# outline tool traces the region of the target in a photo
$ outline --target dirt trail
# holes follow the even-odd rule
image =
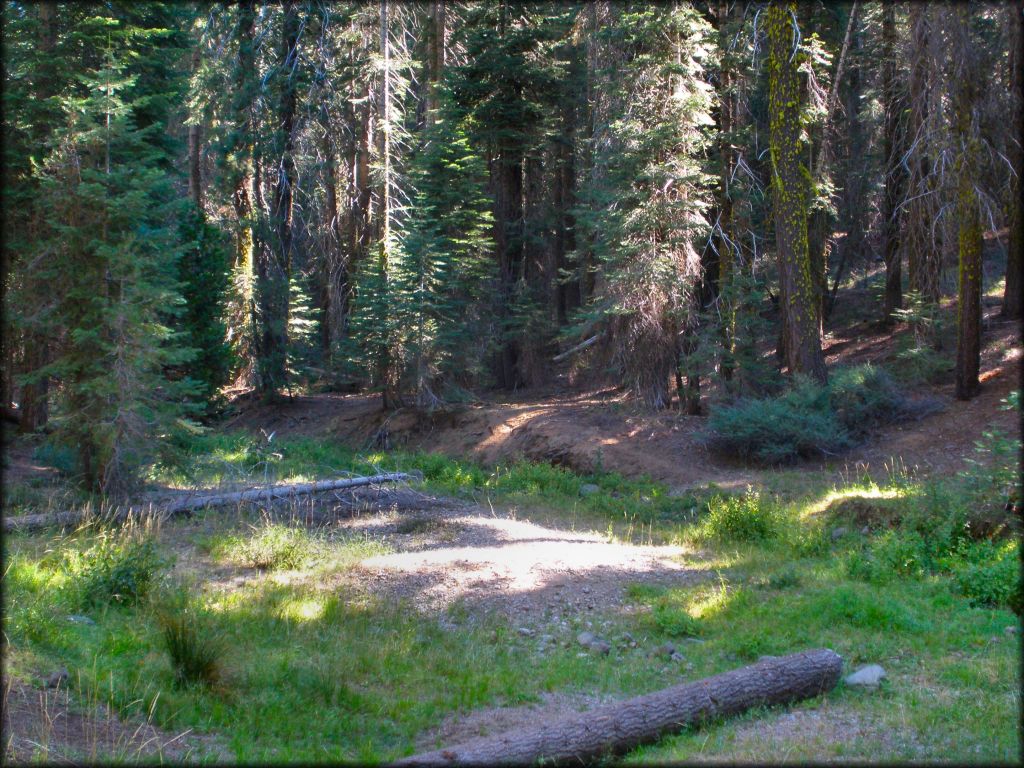
[[[384,510],[339,521],[336,528],[384,541],[394,552],[364,559],[353,572],[344,576],[375,594],[408,600],[425,613],[437,613],[458,603],[473,616],[501,615],[520,626],[550,625],[556,629],[574,617],[587,616],[594,610],[632,610],[625,600],[626,585],[639,582],[678,585],[702,580],[704,572],[687,567],[687,551],[677,546],[637,545],[611,541],[596,532],[575,529],[570,523],[561,528],[517,518],[514,513],[464,505],[432,505],[416,512]]]

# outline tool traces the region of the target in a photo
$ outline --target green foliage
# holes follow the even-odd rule
[[[981,508],[994,509],[1004,508],[1010,510],[1024,508],[1024,495],[1021,484],[1020,468],[1021,436],[1007,435],[1000,430],[986,429],[982,434],[982,439],[975,442],[975,458],[965,458],[969,468],[961,475],[970,496],[969,502]],[[1001,409],[1019,414],[1021,409],[1020,390],[1015,390],[1002,400]]]
[[[727,542],[759,542],[777,538],[782,530],[782,520],[781,513],[775,505],[763,498],[760,494],[749,487],[743,496],[715,496],[708,502],[708,513],[698,526],[699,535],[706,539]]]
[[[706,210],[710,201],[710,180],[702,160],[712,123],[710,89],[705,80],[705,68],[712,63],[711,28],[696,9],[685,4],[613,5],[614,22],[598,31],[593,45],[618,52],[594,76],[603,102],[590,140],[594,167],[601,169],[580,192],[576,216],[579,248],[591,250],[604,278],[580,319],[585,328],[600,323],[611,329],[614,365],[622,381],[653,407],[665,407],[671,398],[666,385],[678,362],[678,335],[695,313],[693,305],[700,276],[699,251],[707,234]]]
[[[902,394],[884,371],[869,365],[835,370],[829,385],[821,386],[806,378],[796,377],[792,387],[779,396],[762,399],[742,399],[731,405],[721,405],[712,411],[704,437],[707,443],[717,450],[768,464],[788,462],[804,457],[836,455],[856,444],[878,426],[916,416],[933,407],[934,403],[909,401]]]
[[[971,605],[985,607],[1009,607],[1019,615],[1024,607],[1024,589],[1022,585],[1019,547],[1011,543],[998,548],[984,542],[975,546],[976,553],[967,554],[953,568],[953,576],[960,592],[969,598]]]
[[[74,453],[69,447],[46,441],[37,446],[33,451],[32,459],[43,465],[55,468],[65,475],[72,475],[76,468],[76,457]]]
[[[164,648],[170,659],[174,674],[175,686],[186,686],[192,684],[210,685],[219,681],[221,673],[221,661],[226,649],[225,639],[216,627],[213,617],[195,604],[188,595],[164,596],[166,603],[155,610],[156,625]]]
[[[420,404],[431,405],[448,391],[479,383],[495,329],[486,309],[491,303],[496,274],[493,255],[491,203],[486,190],[486,165],[483,158],[469,145],[466,122],[446,97],[441,113],[424,135],[424,144],[413,162],[412,185],[417,189],[407,237],[395,270],[398,299],[392,306],[399,319],[408,370],[404,377],[412,383]]]
[[[84,607],[94,607],[108,604],[121,605],[134,605],[147,596],[158,580],[159,575],[169,563],[160,553],[156,543],[151,536],[127,531],[103,531],[90,546],[83,550],[67,550],[64,567],[69,579],[68,591],[73,602]]]
[[[179,237],[184,246],[178,265],[178,274],[184,310],[177,319],[182,335],[182,344],[197,351],[195,355],[183,368],[186,374],[195,384],[195,396],[209,415],[215,414],[224,403],[219,389],[227,382],[234,363],[232,351],[226,339],[225,313],[230,285],[229,254],[220,231],[206,220],[203,214],[191,206],[182,216],[179,226]]]
[[[181,39],[161,26],[169,21],[167,7],[153,5],[136,12],[121,8],[111,9],[112,18],[94,17],[78,31],[82,46],[94,52],[58,101],[62,115],[34,171],[40,217],[35,246],[39,252],[37,275],[48,287],[46,332],[63,340],[51,362],[36,373],[61,379],[64,417],[55,421],[54,440],[77,451],[79,475],[90,490],[122,494],[138,480],[138,470],[151,460],[159,437],[170,432],[187,412],[183,399],[189,387],[166,377],[169,370],[188,361],[191,355],[170,327],[182,308],[175,274],[180,245],[171,221],[175,211],[175,192],[167,172],[172,150],[163,137],[158,107],[181,83],[171,63]]]
[[[261,570],[287,570],[300,568],[319,558],[322,553],[318,542],[309,535],[305,530],[270,522],[265,520],[261,525],[252,527],[252,533],[246,537],[229,537],[213,550],[217,556]]]
[[[652,617],[654,624],[661,633],[676,638],[695,636],[700,632],[700,622],[689,614],[685,608],[674,604],[668,600],[661,599],[656,602],[652,609]]]

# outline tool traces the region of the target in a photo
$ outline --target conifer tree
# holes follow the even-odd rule
[[[131,485],[135,472],[151,453],[156,438],[167,433],[182,415],[182,387],[164,378],[165,367],[185,363],[189,352],[177,346],[167,323],[180,302],[174,277],[176,237],[170,222],[175,198],[162,167],[168,160],[157,122],[142,128],[138,121],[163,84],[145,80],[145,58],[135,57],[136,71],[128,71],[132,51],[145,44],[150,52],[161,30],[121,19],[92,18],[80,34],[90,34],[103,52],[99,66],[81,73],[82,92],[63,99],[67,127],[58,131],[52,150],[38,171],[47,225],[53,233],[51,257],[40,268],[56,295],[50,321],[66,331],[60,350],[46,372],[61,378],[67,400],[66,413],[56,427],[56,438],[76,448],[80,472],[87,487],[110,494],[121,492]],[[172,71],[169,61],[164,61],[163,71]]]
[[[610,330],[613,358],[625,384],[652,407],[667,407],[671,398],[667,383],[680,364],[680,336],[689,316],[697,311],[694,301],[700,281],[700,259],[696,244],[706,238],[710,181],[702,162],[710,118],[710,86],[702,79],[704,57],[711,48],[711,28],[693,8],[683,6],[632,4],[614,7],[615,18],[601,33],[621,54],[621,62],[612,61],[602,80],[608,90],[608,123],[599,129],[602,140],[593,148],[595,165],[604,166],[601,183],[583,188],[575,219],[594,249],[601,276],[590,308]]]

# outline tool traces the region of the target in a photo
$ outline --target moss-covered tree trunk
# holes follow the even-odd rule
[[[795,2],[773,2],[767,9],[765,22],[768,40],[769,120],[773,208],[780,287],[780,304],[785,357],[791,374],[805,374],[824,384],[827,373],[820,342],[818,307],[808,248],[808,210],[810,179],[808,171],[801,158],[806,152],[801,136],[799,67],[800,55],[794,48]]]

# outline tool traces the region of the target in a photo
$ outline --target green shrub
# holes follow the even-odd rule
[[[731,405],[720,406],[712,412],[703,439],[712,449],[769,464],[788,462],[801,458],[834,455],[849,449],[879,425],[909,418],[936,407],[935,402],[912,402],[903,397],[890,377],[882,370],[869,365],[850,368],[839,368],[834,371],[829,385],[822,386],[805,377],[795,377],[792,387],[777,397],[741,400]]]
[[[163,646],[171,661],[176,687],[195,683],[207,685],[217,682],[220,675],[220,662],[225,646],[223,637],[217,630],[210,615],[193,605],[189,599],[171,599],[170,605],[156,610],[156,620]]]
[[[671,637],[684,637],[697,635],[700,628],[699,622],[682,607],[674,604],[669,601],[661,599],[656,602],[652,609],[652,618],[655,625],[660,632]]]
[[[984,559],[967,557],[953,572],[954,578],[959,591],[969,599],[971,605],[983,607],[1009,607],[1019,614],[1024,596],[1021,581],[1021,565],[1016,546],[1009,546],[998,549],[988,545],[973,548],[977,551],[988,550],[989,557]]]
[[[54,468],[66,475],[73,475],[77,469],[77,459],[74,451],[69,447],[48,442],[43,442],[34,449],[32,456],[33,460],[43,465]]]
[[[83,606],[95,606],[105,604],[132,605],[145,598],[156,582],[160,572],[169,564],[160,554],[155,541],[148,535],[127,531],[114,532],[104,531],[89,548],[82,551],[72,550],[67,553],[64,566],[69,576],[69,588],[75,602]]]
[[[750,488],[741,496],[718,496],[711,499],[708,504],[708,513],[699,527],[699,533],[702,538],[720,541],[747,542],[764,541],[778,537],[782,528],[782,517],[775,505],[762,499],[758,492]]]

